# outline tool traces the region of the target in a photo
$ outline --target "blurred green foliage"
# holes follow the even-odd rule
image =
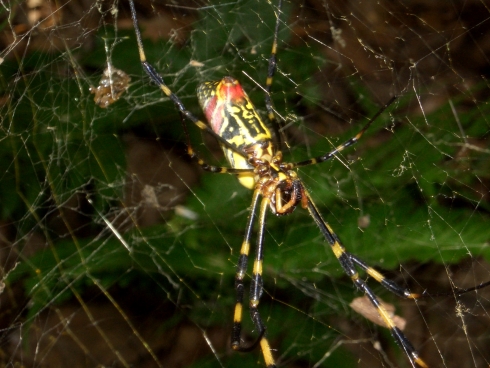
[[[230,325],[233,302],[233,277],[251,195],[232,176],[205,174],[184,205],[198,215],[197,221],[176,216],[150,228],[135,228],[121,234],[132,251],[128,251],[101,219],[116,208],[124,211],[125,147],[118,137],[131,129],[176,143],[184,141],[178,111],[145,76],[140,66],[133,31],[114,31],[106,27],[97,36],[95,49],[81,56],[76,51],[57,54],[32,53],[20,61],[5,60],[1,69],[0,94],[9,97],[1,109],[2,122],[0,156],[2,171],[0,191],[1,220],[13,222],[18,230],[18,245],[29,231],[42,231],[50,247],[21,260],[7,278],[9,285],[22,281],[30,301],[25,321],[31,320],[47,306],[72,299],[74,289],[81,295],[97,281],[105,288],[143,282],[174,302],[193,305],[184,315],[200,326]],[[330,162],[299,171],[324,216],[350,251],[374,266],[391,270],[408,261],[453,264],[468,256],[490,258],[487,228],[489,208],[476,184],[489,178],[488,152],[474,150],[463,156],[458,156],[467,137],[479,138],[488,134],[488,125],[480,120],[490,113],[488,101],[480,101],[478,110],[467,110],[457,127],[450,103],[425,116],[404,116],[414,96],[401,96],[374,124],[358,146]],[[264,289],[285,303],[264,302],[263,310],[271,338],[282,337],[279,351],[311,361],[321,360],[327,346],[333,345],[338,333],[327,325],[328,316],[344,311],[341,305],[355,293],[307,212],[299,208],[290,217],[268,217],[265,256]],[[274,20],[272,9],[265,1],[252,12],[242,12],[248,5],[207,13],[195,23],[188,48],[170,42],[143,40],[147,56],[191,111],[201,117],[194,92],[198,83],[229,74],[243,80],[253,101],[263,111],[263,92],[242,74],[246,72],[254,81],[265,81]],[[298,94],[313,95],[319,90],[311,77],[324,62],[320,50],[287,47],[289,29],[280,30],[279,69],[273,94],[276,110],[296,113],[292,102]],[[133,77],[128,94],[105,111],[96,106],[87,88],[96,84],[107,60],[103,39],[122,38],[111,54],[112,63]],[[95,210],[89,213],[88,235],[59,238],[53,235],[46,217],[59,209],[70,197],[81,192],[91,199]],[[335,139],[311,133],[314,143],[306,150],[299,145],[285,155],[302,159],[328,151],[358,132],[364,121],[359,121]],[[324,296],[304,302],[305,291],[291,281],[318,283]],[[360,84],[352,92],[363,97],[364,114],[371,117],[380,106],[371,102]],[[232,355],[229,365],[254,366],[256,355]],[[331,366],[353,366],[339,349],[327,360]],[[207,157],[200,132],[190,125],[193,144]],[[207,302],[219,295],[224,314],[213,313]],[[359,217],[368,215],[370,224],[361,230],[357,225]],[[303,82],[297,89],[289,88],[287,76]],[[217,366],[213,356],[195,366]],[[202,68],[189,68],[190,59],[206,63]],[[304,105],[318,106],[322,102],[304,98]],[[362,148],[365,141],[374,141],[374,149]]]

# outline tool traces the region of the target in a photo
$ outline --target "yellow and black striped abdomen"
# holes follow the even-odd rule
[[[251,101],[237,80],[231,77],[224,77],[221,81],[207,82],[203,83],[198,87],[197,92],[199,102],[213,131],[225,140],[242,152],[253,146],[260,146],[267,141],[268,153],[272,156],[273,151],[272,138],[271,133],[260,117]],[[222,145],[222,147],[227,159],[232,168],[243,169],[253,169],[245,157]],[[253,174],[239,175],[240,182],[245,186],[252,189],[254,185]]]

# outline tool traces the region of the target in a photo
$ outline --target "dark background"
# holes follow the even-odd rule
[[[0,358],[4,366],[47,367],[235,367],[264,366],[260,350],[247,354],[234,353],[229,345],[234,297],[234,272],[252,194],[230,176],[205,173],[186,156],[185,139],[178,111],[141,70],[127,2],[55,1],[10,2],[1,8],[0,129],[0,265],[2,272]],[[324,164],[300,169],[300,174],[321,212],[350,251],[413,292],[432,294],[415,302],[398,299],[368,278],[369,284],[382,299],[395,305],[395,314],[406,324],[405,333],[430,367],[489,367],[489,291],[484,289],[460,295],[456,291],[489,281],[489,135],[490,9],[483,1],[325,1],[284,2],[279,34],[278,68],[271,93],[282,132],[285,160],[298,161],[327,152],[354,135],[395,94],[399,98],[379,117],[355,148]],[[278,366],[299,367],[409,367],[408,360],[386,330],[353,311],[349,305],[360,293],[355,290],[306,212],[300,208],[288,217],[268,217],[264,266],[264,293],[260,306]],[[197,84],[230,75],[240,80],[265,118],[264,86],[274,29],[276,5],[263,1],[214,2],[192,1],[138,1],[137,10],[148,58],[190,110],[202,118],[195,95]],[[108,62],[131,77],[120,97],[105,109],[97,105],[89,87],[97,87]],[[211,164],[225,165],[219,145],[188,122],[193,147]],[[245,311],[244,339],[257,337]]]

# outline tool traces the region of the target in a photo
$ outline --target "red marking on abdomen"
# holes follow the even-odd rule
[[[246,94],[240,84],[237,80],[233,78],[228,76],[223,78],[218,88],[220,89],[218,93],[222,98],[230,103],[240,105],[245,101]]]
[[[212,129],[216,134],[221,135],[221,129],[223,122],[224,118],[223,117],[223,113],[224,103],[215,96],[210,98],[206,106],[205,113],[207,120],[211,126]]]

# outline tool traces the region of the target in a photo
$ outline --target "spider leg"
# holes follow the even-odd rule
[[[448,292],[436,293],[431,293],[425,292],[419,296],[422,297],[428,297],[451,296],[458,296],[472,291],[476,291],[486,287],[490,286],[490,281],[486,281],[488,282],[483,282],[475,286],[470,288],[466,288],[462,289],[457,287],[454,287],[454,289]]]
[[[338,237],[329,225],[324,221],[309,194],[305,190],[304,192],[307,197],[307,209],[332,249],[344,271],[351,279],[357,288],[365,293],[378,312],[397,343],[405,352],[413,367],[418,366],[424,368],[428,368],[428,366],[420,357],[408,339],[398,327],[396,327],[392,319],[386,309],[382,306],[374,293],[365,282],[360,278],[355,266],[357,265],[393,293],[402,297],[409,298],[416,298],[418,294],[412,294],[392,281],[388,281],[383,275],[346,251]]]
[[[268,69],[266,82],[265,87],[265,104],[268,116],[269,124],[272,129],[275,146],[281,151],[281,142],[287,140],[278,138],[280,137],[285,138],[284,135],[280,129],[280,124],[282,127],[282,122],[278,123],[275,116],[273,103],[271,97],[271,89],[273,81],[273,78],[277,68],[277,60],[276,56],[277,52],[277,44],[278,34],[280,22],[280,14],[282,7],[282,0],[279,0],[277,7],[276,20],[273,39],[271,54],[268,61]]]
[[[274,368],[276,365],[271,350],[270,345],[265,335],[266,328],[263,322],[258,309],[259,304],[259,300],[263,292],[263,282],[262,278],[263,260],[263,244],[265,229],[265,221],[267,212],[270,202],[269,198],[263,198],[260,205],[259,220],[259,230],[257,236],[257,245],[254,264],[250,290],[250,312],[251,318],[259,334],[259,336],[255,342],[249,346],[241,346],[241,339],[242,315],[243,307],[244,285],[243,281],[246,273],[250,248],[250,241],[253,229],[253,221],[255,217],[257,206],[261,192],[260,188],[254,191],[251,208],[242,245],[238,262],[235,280],[236,297],[236,301],[232,334],[232,348],[237,351],[247,352],[251,350],[260,344],[264,359],[267,368]]]
[[[417,299],[421,297],[421,294],[412,293],[407,289],[402,287],[392,280],[388,279],[378,271],[368,265],[357,257],[347,252],[345,252],[353,262],[366,272],[370,276],[372,277],[384,287],[391,292],[396,295],[402,298],[409,299]]]
[[[345,149],[357,143],[362,136],[365,132],[376,119],[397,99],[397,96],[393,96],[364,126],[356,135],[345,142],[338,146],[333,150],[323,155],[303,161],[291,164],[291,168],[295,168],[303,166],[311,165],[323,162],[328,160],[332,158]]]
[[[241,352],[252,350],[257,346],[258,340],[250,346],[242,346],[241,341],[242,316],[243,314],[243,301],[245,288],[244,283],[244,279],[246,274],[250,249],[250,241],[253,229],[253,221],[256,214],[256,210],[260,194],[260,190],[255,190],[253,196],[249,216],[247,222],[245,234],[240,251],[235,278],[235,283],[236,299],[234,315],[234,320],[232,332],[231,342],[233,349]]]
[[[176,94],[172,92],[170,88],[166,84],[163,79],[151,64],[146,59],[146,55],[143,46],[141,34],[138,23],[134,2],[133,0],[129,0],[131,11],[131,19],[132,17],[136,37],[140,61],[143,68],[152,81],[158,85],[158,86],[168,98],[170,98],[182,114],[196,125],[200,129],[205,131],[218,140],[219,143],[223,145],[246,158],[247,154],[234,146],[216,133],[205,123],[192,114],[185,106]]]
[[[257,244],[250,290],[250,315],[257,329],[262,336],[260,339],[260,344],[264,359],[267,368],[275,368],[275,363],[268,340],[265,336],[265,328],[258,309],[259,304],[259,300],[263,292],[263,281],[262,277],[263,265],[263,243],[265,232],[266,215],[270,204],[270,198],[266,197],[263,197],[260,207],[259,222],[259,230],[257,236]]]

